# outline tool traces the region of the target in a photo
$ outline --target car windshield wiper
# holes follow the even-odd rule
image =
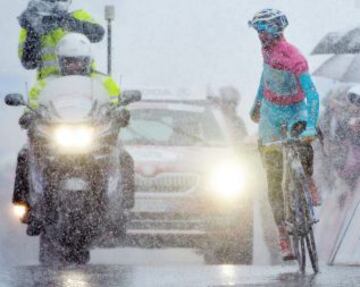
[[[129,131],[134,135],[139,138],[139,140],[143,141],[144,143],[152,145],[156,145],[156,142],[142,134],[136,131],[132,128],[128,126],[127,129]]]
[[[158,119],[154,120],[154,121],[164,125],[165,126],[170,128],[175,132],[177,133],[193,139],[197,141],[195,142],[199,142],[205,145],[208,145],[208,143],[202,138],[193,134],[188,133],[182,129],[178,127],[175,127],[161,120]]]

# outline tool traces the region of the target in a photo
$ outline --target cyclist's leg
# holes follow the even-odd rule
[[[284,211],[284,203],[282,189],[282,183],[283,163],[282,154],[281,150],[271,149],[273,150],[267,150],[266,148],[262,148],[261,153],[264,166],[266,171],[268,187],[268,196],[269,200],[273,213],[274,218],[277,225],[283,224],[285,218]]]
[[[305,142],[300,144],[299,148],[300,154],[300,159],[302,163],[303,169],[304,167],[304,172],[308,180],[308,185],[313,205],[317,206],[321,204],[321,198],[313,178],[313,171],[314,153],[313,149],[310,143]]]
[[[291,246],[290,239],[286,229],[285,223],[284,200],[282,189],[283,161],[282,151],[279,149],[267,150],[262,147],[261,152],[263,161],[266,171],[267,175],[268,189],[268,195],[270,204],[272,209],[275,222],[278,228],[279,238],[279,243],[281,254],[284,260],[288,260],[295,259]]]

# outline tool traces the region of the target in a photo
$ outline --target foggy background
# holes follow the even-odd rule
[[[293,43],[307,56],[324,34],[330,31],[343,29],[357,24],[354,19],[360,19],[360,0],[234,0],[182,0],[103,0],[73,0],[71,10],[81,8],[92,14],[97,21],[105,25],[103,10],[104,5],[111,4],[116,7],[116,19],[114,23],[113,64],[114,78],[121,83],[123,87],[191,87],[198,88],[215,87],[231,84],[238,87],[243,97],[240,111],[251,129],[256,130],[248,118],[248,112],[255,94],[262,66],[262,59],[260,53],[260,45],[254,30],[248,27],[247,23],[258,9],[269,7],[280,9],[286,13],[290,23],[285,34],[289,41]],[[25,78],[30,84],[33,80],[34,74],[23,69],[17,57],[17,47],[19,26],[16,18],[26,6],[28,0],[17,0],[13,1],[0,1],[0,34],[3,38],[1,48],[0,83],[2,87],[1,95],[9,89],[23,91]],[[98,69],[106,72],[106,40],[94,46]]]

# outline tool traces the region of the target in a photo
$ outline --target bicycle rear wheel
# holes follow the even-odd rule
[[[307,247],[311,264],[313,269],[314,273],[318,273],[319,271],[318,257],[315,240],[313,231],[312,227],[311,227],[308,234],[307,233],[306,239]]]
[[[298,236],[294,235],[296,236],[292,236],[293,246],[295,256],[298,263],[300,272],[303,273],[305,272],[306,262],[306,256],[305,239],[304,237]]]

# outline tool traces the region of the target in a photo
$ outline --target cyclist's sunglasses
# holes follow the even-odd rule
[[[259,21],[254,23],[251,21],[248,22],[249,27],[253,27],[256,31],[260,33],[262,32],[266,32],[270,30],[269,28],[270,28],[268,23],[264,21]]]

